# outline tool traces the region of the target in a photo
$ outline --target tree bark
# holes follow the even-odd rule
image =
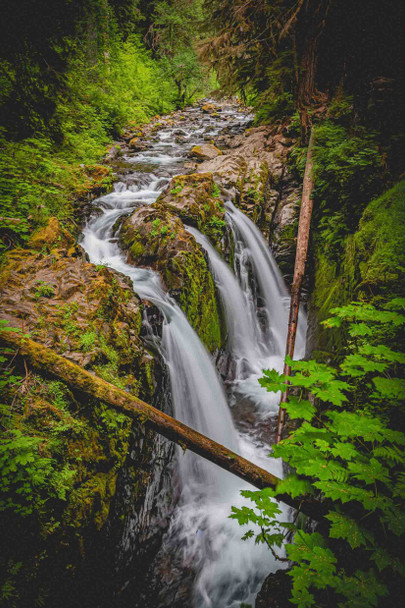
[[[313,106],[316,99],[316,78],[319,41],[325,27],[326,19],[330,5],[330,0],[307,0],[304,7],[300,12],[296,30],[296,38],[299,66],[297,88],[297,102],[301,125],[301,140],[302,144],[306,144],[308,140],[308,135],[311,125],[311,118],[309,110]]]
[[[312,128],[309,142],[303,184],[298,234],[297,239],[296,253],[293,282],[292,285],[286,347],[286,356],[293,358],[294,352],[297,328],[302,281],[305,273],[305,269],[308,247],[310,231],[310,226],[313,204],[312,194],[314,185],[313,166],[313,150],[314,134]],[[276,443],[280,442],[285,422],[286,412],[280,405],[288,400],[288,383],[286,380],[285,389],[281,396],[276,434]],[[291,368],[285,361],[284,368],[284,374],[289,376],[291,372]]]
[[[180,445],[183,449],[187,448],[247,482],[260,489],[268,487],[276,490],[280,479],[209,438],[133,396],[101,379],[65,358],[57,354],[51,349],[13,331],[3,330],[0,333],[0,342],[7,347],[18,348],[18,354],[26,358],[34,368],[52,375],[63,381],[73,388],[102,401],[116,409],[126,414],[170,440]],[[287,495],[279,494],[277,499],[309,516],[313,519],[320,519],[326,512],[323,505],[311,498],[294,499]]]

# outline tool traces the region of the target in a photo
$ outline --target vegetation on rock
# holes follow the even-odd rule
[[[203,253],[193,236],[186,230],[181,220],[171,212],[171,205],[156,203],[150,207],[139,209],[125,220],[120,231],[120,241],[124,250],[128,251],[129,260],[138,266],[149,266],[160,272],[166,289],[176,298],[191,324],[198,334],[200,338],[210,351],[216,351],[222,345],[221,325],[213,280]],[[192,209],[200,209],[194,204]]]

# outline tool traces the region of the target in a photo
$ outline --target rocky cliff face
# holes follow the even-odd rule
[[[300,200],[300,187],[289,173],[287,165],[287,154],[293,143],[292,139],[286,136],[280,127],[261,126],[248,129],[237,135],[221,135],[216,140],[216,145],[222,149],[222,154],[213,159],[202,162],[198,167],[198,172],[212,172],[214,180],[221,188],[223,193],[247,214],[258,226],[269,241],[274,255],[287,281],[291,281],[293,269]]]
[[[65,595],[74,589],[80,601],[93,605],[100,605],[123,585],[134,560],[141,560],[159,544],[168,510],[167,489],[172,447],[123,415],[116,413],[102,404],[72,392],[63,384],[37,374],[18,363],[12,381],[5,386],[4,419],[11,441],[26,440],[26,461],[34,463],[26,474],[25,492],[4,519],[6,536],[2,560],[8,584],[14,591],[16,605],[32,605],[36,598],[47,597],[52,605],[64,605]],[[11,251],[2,266],[0,301],[4,319],[66,357],[158,407],[170,408],[164,397],[164,374],[141,341],[142,307],[128,280],[107,268],[87,264],[82,250],[60,226],[56,219],[51,219],[46,228],[33,236],[29,249]],[[31,488],[39,485],[32,496],[40,494],[40,504],[30,504]],[[111,563],[121,564],[121,576],[112,570]],[[126,553],[129,536],[132,540],[130,560]],[[114,554],[120,546],[120,556]],[[27,542],[28,531],[32,541]]]

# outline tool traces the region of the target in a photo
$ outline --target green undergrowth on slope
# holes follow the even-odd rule
[[[377,303],[382,302],[393,296],[404,296],[405,253],[405,238],[403,227],[405,220],[405,181],[402,180],[382,195],[372,200],[364,210],[355,232],[345,238],[341,245],[341,254],[332,256],[322,240],[322,233],[315,237],[313,292],[311,304],[319,322],[328,317],[332,308],[347,303],[354,298]],[[316,348],[320,357],[324,353],[339,353],[345,338],[339,329],[326,332],[321,324],[316,330]]]
[[[397,606],[402,594],[405,571],[403,540],[405,529],[403,510],[405,498],[404,473],[404,434],[397,430],[404,415],[405,383],[403,379],[405,356],[397,347],[403,338],[405,298],[394,298],[382,306],[354,303],[332,310],[333,315],[326,323],[326,327],[339,327],[348,336],[344,355],[339,366],[330,366],[313,361],[288,361],[293,371],[288,379],[295,390],[284,405],[290,418],[299,422],[300,426],[278,445],[273,446],[272,457],[281,458],[290,465],[290,474],[278,485],[277,493],[287,493],[298,500],[322,501],[326,516],[309,526],[296,515],[293,520],[280,521],[280,507],[272,499],[276,493],[269,489],[241,493],[253,502],[252,507],[232,508],[232,517],[242,525],[256,524],[261,531],[248,530],[243,539],[256,538],[256,542],[268,544],[277,560],[284,544],[291,567],[287,573],[291,578],[290,603],[300,608],[335,606],[365,608]],[[275,370],[266,370],[260,384],[272,393],[283,390],[286,378]]]
[[[7,238],[3,240],[3,247],[8,247],[25,240],[30,231],[37,226],[43,224],[50,215],[66,220],[72,217],[74,202],[86,197],[89,191],[99,193],[110,187],[112,178],[109,168],[99,165],[110,141],[119,135],[124,126],[134,127],[148,121],[156,114],[171,111],[174,107],[174,91],[170,82],[165,78],[158,63],[153,61],[137,38],[133,37],[111,49],[108,63],[100,63],[91,70],[83,59],[83,53],[78,49],[71,61],[66,77],[66,88],[58,94],[54,118],[59,130],[57,138],[45,129],[27,138],[17,141],[10,140],[5,130],[0,132],[0,174],[1,178],[0,227]]]

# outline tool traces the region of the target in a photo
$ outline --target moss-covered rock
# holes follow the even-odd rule
[[[405,249],[405,235],[403,229],[405,218],[405,181],[401,181],[380,197],[370,202],[364,211],[357,230],[354,234],[346,238],[343,249],[343,253],[339,256],[329,253],[322,243],[316,244],[315,259],[315,273],[310,305],[312,333],[311,346],[319,356],[330,356],[330,353],[338,353],[342,342],[342,333],[338,330],[324,330],[319,323],[330,316],[331,309],[346,304],[352,300],[376,301],[404,295]]]
[[[176,298],[191,324],[209,350],[213,351],[221,346],[221,329],[213,280],[202,251],[192,235],[186,230],[180,218],[173,214],[169,205],[163,205],[161,202],[150,207],[141,207],[125,220],[120,232],[120,241],[122,246],[128,253],[129,261],[137,265],[152,267],[160,273],[165,287]]]
[[[181,175],[173,178],[167,190],[160,195],[154,206],[168,211],[177,216],[185,223],[196,227],[214,241],[218,241],[225,234],[226,226],[224,219],[225,215],[220,189],[215,182],[211,173],[193,173],[188,175]]]
[[[0,457],[2,463],[0,507],[3,522],[1,543],[4,549],[1,556],[2,588],[9,590],[13,606],[40,605],[43,598],[50,598],[50,605],[63,605],[64,588],[77,590],[78,577],[83,577],[83,564],[89,560],[96,568],[100,557],[98,549],[104,543],[118,483],[130,453],[134,476],[138,475],[139,485],[132,485],[129,491],[132,500],[141,509],[151,478],[150,463],[154,457],[154,436],[126,416],[101,403],[73,392],[67,386],[29,370],[19,358],[10,358],[6,351],[7,368],[1,374],[3,390],[1,416],[2,447]],[[72,360],[94,371],[108,381],[152,403],[155,387],[152,370],[154,363],[140,340],[142,306],[128,280],[107,268],[87,263],[82,256],[68,257],[69,241],[56,222],[50,222],[44,231],[33,236],[32,244],[42,250],[12,250],[3,261],[0,278],[0,302],[3,319]],[[83,594],[87,584],[83,578]]]
[[[75,256],[81,254],[81,249],[77,245],[75,240],[71,234],[64,228],[56,217],[51,217],[48,220],[46,225],[33,232],[28,243],[28,248],[46,253],[53,251],[54,254],[60,257],[62,255]]]
[[[202,161],[209,160],[213,159],[222,154],[221,150],[218,149],[214,144],[206,144],[198,145],[193,147],[191,151],[191,155]]]

